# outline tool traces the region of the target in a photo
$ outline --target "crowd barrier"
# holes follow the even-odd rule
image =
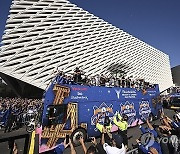
[[[0,143],[7,142],[9,143],[9,148],[10,154],[14,154],[13,153],[14,144],[15,140],[21,139],[25,139],[24,147],[23,152],[23,154],[28,154],[29,148],[29,146],[30,134],[26,134],[28,133],[25,134],[12,136],[4,137],[5,138],[0,138]],[[6,153],[5,150],[4,153]]]
[[[138,154],[138,148],[134,148],[136,149],[133,149],[127,152],[127,154]]]
[[[38,123],[40,118],[39,116],[40,116],[38,112],[32,114],[26,113],[22,113],[18,115],[14,115],[14,121],[12,127],[13,128],[17,126],[18,125],[22,125],[20,126],[27,125],[33,118],[35,122]],[[1,120],[2,118],[0,120],[0,129],[4,127],[5,127],[7,120],[6,122]]]

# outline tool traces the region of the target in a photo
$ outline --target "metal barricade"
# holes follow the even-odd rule
[[[0,138],[0,143],[5,142],[10,142],[11,143],[10,150],[10,154],[13,154],[14,142],[19,139],[25,139],[24,147],[23,152],[23,154],[28,154],[29,141],[30,139],[31,134],[29,134],[25,133],[25,134],[11,136],[3,137],[5,138]]]
[[[21,121],[23,125],[25,125],[30,121],[31,121],[32,118],[34,118],[36,122],[37,120],[38,122],[39,116],[38,112],[31,114],[25,113],[21,113],[19,116],[19,118],[23,119]]]
[[[134,148],[136,149],[133,149],[127,152],[127,154],[138,154],[138,148]]]

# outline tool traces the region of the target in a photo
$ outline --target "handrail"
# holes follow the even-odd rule
[[[0,138],[0,143],[4,142],[8,142],[11,141],[11,145],[12,145],[10,148],[10,154],[14,153],[13,152],[13,148],[14,142],[15,140],[25,138],[25,140],[23,154],[28,154],[29,143],[30,135],[31,134],[24,133],[26,134],[12,136],[8,136],[3,138]]]
[[[138,154],[138,148],[134,148],[136,149],[133,149],[127,152],[127,154]]]

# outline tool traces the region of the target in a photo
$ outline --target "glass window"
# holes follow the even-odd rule
[[[65,104],[61,104],[63,105],[49,105],[47,108],[47,110],[46,115],[49,121],[51,121],[51,125],[58,124],[59,124],[65,123],[67,116],[67,105]]]

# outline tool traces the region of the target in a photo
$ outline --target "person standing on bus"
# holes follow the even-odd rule
[[[128,119],[128,116],[126,114],[122,114],[122,116],[118,113],[116,111],[116,113],[113,119],[114,124],[118,127],[118,133],[122,136],[123,140],[123,143],[127,148],[128,144],[127,131],[128,125],[128,121],[127,123]]]
[[[99,117],[97,119],[95,123],[96,124],[96,128],[101,132],[101,136],[102,135],[104,128],[106,131],[105,137],[106,143],[110,143],[111,139],[110,135],[111,137],[110,131],[111,133],[112,126],[111,122],[108,116],[105,116],[104,121],[104,123],[103,124],[99,123],[99,119],[106,113],[101,113]]]
[[[74,82],[79,83],[77,82],[81,82],[82,78],[81,79],[82,72],[77,66],[76,69],[74,71],[74,75],[73,76]]]

